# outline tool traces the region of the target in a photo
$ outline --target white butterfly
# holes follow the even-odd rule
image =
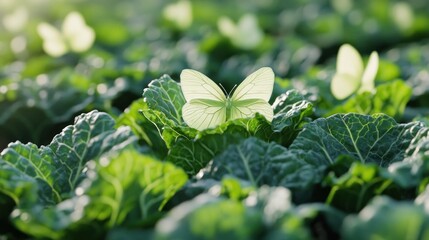
[[[43,40],[43,48],[46,53],[54,57],[58,57],[63,55],[70,51],[75,52],[83,52],[89,49],[92,45],[95,39],[95,34],[93,29],[87,26],[82,16],[77,12],[70,12],[66,17],[63,23],[60,31],[56,28],[50,24],[44,22],[39,24],[37,30],[39,34]]]
[[[251,117],[257,112],[263,115],[270,122],[273,117],[273,110],[271,106],[268,102],[272,94],[274,83],[274,73],[272,69],[268,67],[263,67],[248,76],[236,89],[231,97],[225,95],[223,91],[209,78],[203,74],[197,71],[188,69],[183,70],[180,76],[181,80],[181,86],[186,102],[182,109],[183,118],[187,125],[198,130],[202,130],[213,127],[232,119]]]
[[[377,52],[372,52],[369,59],[365,70],[361,56],[355,48],[348,44],[345,44],[340,47],[337,58],[336,72],[331,82],[331,93],[338,99],[345,99],[356,91],[360,92],[367,91],[371,92],[375,89],[374,82],[378,69],[379,58]]]
[[[217,25],[219,30],[221,34],[229,38],[233,45],[239,48],[246,49],[252,49],[256,47],[263,41],[264,35],[263,31],[258,25],[258,21],[256,16],[251,14],[244,14],[239,20],[237,24],[233,22],[230,18],[226,17],[221,17],[218,21]]]

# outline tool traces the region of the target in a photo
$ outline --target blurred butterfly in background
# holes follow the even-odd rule
[[[46,53],[54,57],[59,57],[69,52],[76,52],[78,53],[86,51],[91,47],[95,39],[95,33],[93,29],[87,26],[81,14],[77,12],[70,12],[65,18],[60,31],[52,25],[48,23],[44,22],[39,24],[37,28],[38,33],[43,40],[43,48]]]
[[[187,69],[183,70],[180,76],[181,82],[181,86],[186,102],[182,109],[183,119],[187,125],[198,130],[202,130],[214,127],[229,120],[251,117],[257,112],[263,115],[270,122],[273,118],[273,110],[271,106],[268,102],[272,94],[274,83],[274,73],[272,69],[268,67],[263,67],[248,76],[235,90],[232,96],[226,96],[219,86],[206,76],[198,71]]]
[[[377,52],[372,52],[365,68],[363,62],[362,58],[358,51],[349,44],[345,44],[340,47],[337,57],[336,72],[331,82],[331,91],[335,98],[342,100],[357,92],[362,92],[367,91],[371,92],[375,89],[374,82],[378,70],[379,60]]]

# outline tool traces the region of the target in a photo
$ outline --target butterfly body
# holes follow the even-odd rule
[[[183,70],[181,76],[181,81],[182,89],[186,102],[182,109],[184,121],[191,127],[201,130],[214,127],[229,120],[251,117],[257,112],[265,116],[271,122],[273,115],[273,111],[268,101],[272,93],[274,81],[274,74],[271,68],[266,67],[258,70],[250,75],[237,87],[232,96],[226,96],[220,88],[210,79],[203,74],[197,71],[188,69]]]

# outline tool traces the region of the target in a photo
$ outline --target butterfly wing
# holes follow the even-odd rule
[[[231,110],[230,115],[230,119],[246,118],[251,117],[256,113],[259,113],[263,115],[267,120],[271,122],[273,118],[273,110],[270,104],[264,100],[260,99],[246,99],[248,100],[243,100],[232,102]]]
[[[372,52],[370,56],[362,77],[362,81],[361,86],[359,90],[360,92],[367,91],[371,92],[375,88],[374,83],[375,78],[377,74],[378,69],[379,59],[377,52]]]
[[[194,99],[189,102],[185,103],[182,109],[182,115],[184,120],[187,125],[200,131],[205,129],[214,127],[226,121],[226,105],[222,102],[214,100],[198,99]]]
[[[363,64],[362,59],[360,55],[357,50],[348,44],[345,44],[340,47],[337,58],[336,72],[331,82],[331,91],[334,96],[338,99],[343,99],[349,96],[359,88],[361,81],[363,70]]]
[[[247,77],[237,88],[231,98],[231,102],[230,119],[245,118],[253,116],[257,112],[265,116],[267,120],[271,121],[273,117],[273,110],[271,106],[268,102],[272,94],[274,83],[274,73],[272,69],[268,67],[264,67],[259,69]]]
[[[203,74],[197,71],[189,69],[184,69],[180,75],[181,81],[181,85],[182,91],[187,102],[182,109],[182,115],[184,120],[188,126],[201,130],[213,127],[226,121],[226,96],[222,91],[213,81]]]
[[[92,45],[95,39],[95,34],[93,29],[87,26],[83,18],[79,13],[75,12],[70,12],[66,17],[64,21],[62,26],[62,30],[63,34],[67,41],[71,49],[75,52],[83,52],[89,49]]]
[[[180,78],[182,91],[187,102],[188,102],[194,99],[202,99],[213,100],[222,102],[226,102],[226,96],[218,86],[209,78],[203,74],[195,70],[186,69],[181,72]]]
[[[272,94],[274,83],[274,73],[272,69],[268,67],[263,67],[254,72],[247,77],[237,88],[234,92],[231,98],[233,102],[234,101],[244,100],[251,99],[261,99],[268,102]]]
[[[68,50],[68,48],[62,35],[55,27],[47,23],[40,23],[37,28],[38,33],[41,37],[43,40],[43,48],[46,53],[54,57],[58,57],[64,55]]]
[[[340,100],[344,99],[348,97],[358,89],[360,84],[360,79],[354,76],[346,74],[342,74],[336,73],[333,78],[331,82],[331,91],[335,98],[339,99]]]

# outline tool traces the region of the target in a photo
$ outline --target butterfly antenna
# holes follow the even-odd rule
[[[234,87],[230,90],[232,91],[228,92],[226,90],[220,82],[219,84],[226,95],[229,97],[234,90],[237,86],[235,83]]]
[[[221,83],[219,83],[220,87],[221,87],[225,94],[228,94],[226,90]]]
[[[236,83],[228,94],[229,97],[230,95],[233,91],[234,91],[237,86],[237,85]]]

